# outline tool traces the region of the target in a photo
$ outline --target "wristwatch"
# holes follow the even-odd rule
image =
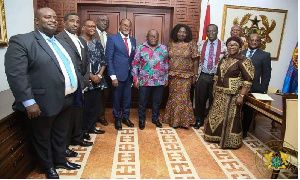
[[[102,76],[102,75],[97,74],[97,75],[101,80]]]
[[[241,94],[239,94],[243,99],[245,95]]]

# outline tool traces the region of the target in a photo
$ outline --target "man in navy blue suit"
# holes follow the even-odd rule
[[[122,19],[120,22],[120,32],[116,34],[109,37],[107,41],[106,48],[106,54],[108,61],[108,73],[112,80],[113,100],[113,115],[115,119],[115,128],[118,130],[122,130],[122,126],[121,121],[129,127],[134,127],[134,124],[129,120],[130,110],[131,96],[132,74],[131,76],[132,63],[135,52],[136,44],[136,39],[129,36],[132,25],[131,21],[128,19]],[[122,105],[122,110],[120,109]]]

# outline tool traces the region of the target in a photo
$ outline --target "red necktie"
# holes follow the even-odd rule
[[[207,64],[207,69],[210,70],[213,68],[213,59],[214,51],[214,47],[213,43],[211,43],[209,51],[208,63]]]
[[[128,55],[129,53],[129,49],[127,41],[128,38],[124,38],[125,42],[125,45],[127,49]]]

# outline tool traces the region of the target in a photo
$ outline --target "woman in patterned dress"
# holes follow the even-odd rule
[[[182,24],[178,24],[171,30],[171,38],[173,41],[169,43],[168,47],[169,57],[169,96],[166,107],[164,116],[162,122],[167,123],[174,128],[180,127],[187,128],[195,123],[195,122],[192,104],[190,97],[190,91],[192,83],[195,84],[198,65],[198,61],[199,55],[197,48],[196,42],[192,41],[192,34],[191,30],[188,25]]]
[[[205,123],[204,130],[204,139],[207,141],[219,142],[220,148],[239,148],[242,144],[242,135],[241,112],[241,108],[244,101],[244,97],[251,86],[254,75],[254,67],[250,59],[241,54],[239,50],[241,47],[241,41],[236,37],[230,37],[226,42],[228,53],[220,62],[214,79],[215,81],[213,90],[214,100]]]

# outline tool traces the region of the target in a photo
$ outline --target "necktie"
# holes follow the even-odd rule
[[[104,36],[103,32],[100,31],[100,41],[104,49],[105,49]]]
[[[128,55],[129,53],[129,49],[127,39],[129,38],[124,38],[125,42],[125,45],[127,49]]]
[[[67,58],[59,48],[55,42],[51,39],[48,39],[49,43],[50,41],[53,46],[55,50],[63,62],[63,63],[65,67],[71,83],[71,86],[74,88],[76,84],[75,79],[71,70],[70,62],[69,58],[68,60]]]
[[[214,51],[214,47],[213,43],[211,43],[209,51],[208,63],[207,64],[207,69],[210,70],[213,68],[213,63]]]
[[[248,56],[248,58],[251,58],[253,56],[253,52],[255,51],[251,50],[250,51],[250,52]]]

